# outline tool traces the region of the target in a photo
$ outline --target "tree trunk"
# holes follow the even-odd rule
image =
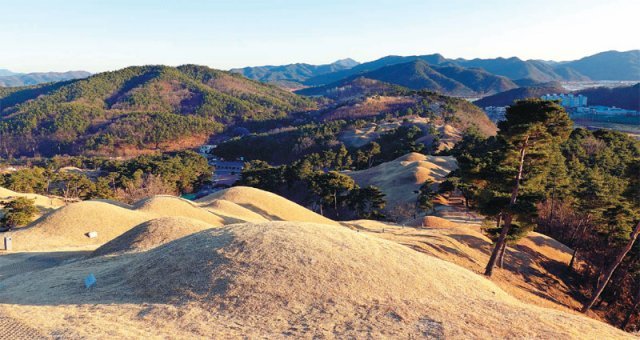
[[[578,248],[575,248],[573,252],[572,257],[568,265],[568,268],[571,270],[573,270],[575,261],[577,257],[578,252]]]
[[[498,260],[498,267],[502,269],[504,264],[504,257],[506,250],[507,242],[505,242],[500,252]]]
[[[640,232],[640,221],[638,223],[630,235],[630,239],[626,246],[622,250],[618,255],[615,260],[607,271],[602,282],[600,282],[596,291],[590,301],[584,305],[581,311],[582,313],[586,313],[595,303],[598,299],[606,287],[614,272],[626,255],[631,249]]]
[[[551,198],[551,208],[550,213],[548,218],[547,227],[547,232],[549,231],[551,226],[553,225],[553,221],[555,209],[555,199],[556,189],[555,184],[554,186]]]
[[[498,254],[506,242],[509,230],[511,226],[512,218],[511,212],[504,214],[504,225],[490,257],[489,261],[485,269],[485,275],[490,277],[492,273],[498,258]],[[527,136],[524,141],[523,145],[521,146],[520,153],[519,168],[515,178],[515,182],[510,199],[509,208],[516,204],[520,181],[522,177],[524,162],[529,136]]]

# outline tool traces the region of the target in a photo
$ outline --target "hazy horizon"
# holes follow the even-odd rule
[[[122,0],[105,2],[73,0],[57,3],[41,0],[19,2],[0,1],[2,12],[7,13],[0,24],[0,34],[5,52],[0,57],[0,68],[22,73],[79,70],[97,72],[113,70],[132,65],[161,64],[174,66],[184,64],[199,64],[221,69],[253,66],[297,63],[326,64],[344,58],[365,62],[389,55],[418,55],[439,53],[448,58],[491,58],[495,57],[567,61],[609,50],[627,51],[640,48],[633,36],[636,15],[640,10],[640,2],[634,0],[588,1],[567,0],[518,3],[496,0],[479,3],[461,0],[444,3],[440,1],[353,1],[346,3],[335,1],[313,1],[302,3],[284,0],[229,2],[220,1],[163,2],[144,0],[133,3]]]

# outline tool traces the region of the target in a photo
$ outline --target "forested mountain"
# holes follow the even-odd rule
[[[160,148],[167,150],[192,146],[203,142],[212,133],[239,122],[265,120],[286,117],[289,113],[314,108],[313,102],[273,86],[250,80],[238,74],[211,69],[203,66],[185,65],[180,67],[154,66],[130,67],[121,70],[97,74],[86,79],[19,88],[0,88],[0,152],[1,156],[42,154],[47,155],[63,153],[92,153],[113,154],[125,150],[136,151]]]
[[[502,92],[489,96],[483,98],[474,102],[474,104],[480,107],[495,106],[507,106],[512,104],[516,100],[527,98],[538,98],[543,95],[553,93],[567,93],[568,91],[561,86],[560,83],[554,82],[528,87],[521,87]]]
[[[35,85],[43,83],[53,82],[85,78],[91,75],[91,73],[84,71],[53,72],[31,73],[23,74],[7,72],[9,73],[4,73],[0,69],[0,87],[9,87],[22,86]]]
[[[431,54],[433,55],[413,56],[388,56],[369,62],[363,63],[349,69],[321,75],[308,79],[304,84],[312,86],[324,85],[338,81],[349,77],[378,69],[387,66],[411,62],[411,61],[422,60],[432,65],[437,65],[446,62],[446,60],[441,54]]]
[[[315,65],[300,63],[277,66],[263,66],[232,69],[231,72],[239,73],[251,79],[266,82],[292,87],[299,86],[305,81],[310,78],[324,74],[343,70],[347,70],[359,64],[356,60],[346,58],[330,64],[322,65]]]
[[[595,105],[614,106],[626,109],[640,111],[640,83],[632,86],[609,88],[603,87],[586,89],[576,92],[580,94],[587,96],[589,105]]]
[[[577,71],[593,80],[640,80],[640,50],[632,50],[623,52],[613,51],[609,51],[603,52],[574,61],[560,64]]]
[[[373,79],[366,78],[361,76],[354,76],[334,83],[323,86],[313,87],[302,89],[294,92],[298,94],[308,96],[320,96],[339,101],[341,101],[373,95],[390,95],[407,92],[407,88]]]
[[[588,79],[574,71],[568,70],[562,65],[556,66],[569,78],[564,78],[562,75],[558,74],[552,66],[543,62],[532,60],[525,61],[515,57],[509,58],[481,59],[466,60],[462,59],[456,59],[455,62],[460,65],[466,67],[474,67],[483,69],[488,72],[498,75],[504,76],[513,80],[522,79],[530,79],[541,82],[560,80],[566,80],[575,81]]]
[[[484,71],[476,69],[467,69],[455,66],[431,66],[423,60],[415,60],[410,62],[383,67],[369,72],[361,73],[359,76],[405,87],[418,90],[424,89],[432,91],[436,91],[444,94],[469,96],[471,95],[501,92],[518,86],[506,78],[493,75]],[[341,84],[339,82],[333,87],[337,87]]]

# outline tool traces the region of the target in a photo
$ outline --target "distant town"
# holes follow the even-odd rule
[[[558,101],[568,112],[572,119],[576,120],[583,119],[593,121],[597,121],[623,123],[631,123],[634,121],[639,124],[640,112],[633,110],[624,109],[613,106],[604,106],[600,105],[588,106],[588,97],[583,95],[563,94],[553,94],[546,94],[540,97],[541,99]],[[504,120],[507,106],[489,106],[483,108],[487,115],[492,121],[496,122]]]

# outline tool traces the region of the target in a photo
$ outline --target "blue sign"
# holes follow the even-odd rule
[[[93,273],[90,273],[84,280],[85,287],[88,288],[89,288],[95,285],[97,281],[96,278]]]

